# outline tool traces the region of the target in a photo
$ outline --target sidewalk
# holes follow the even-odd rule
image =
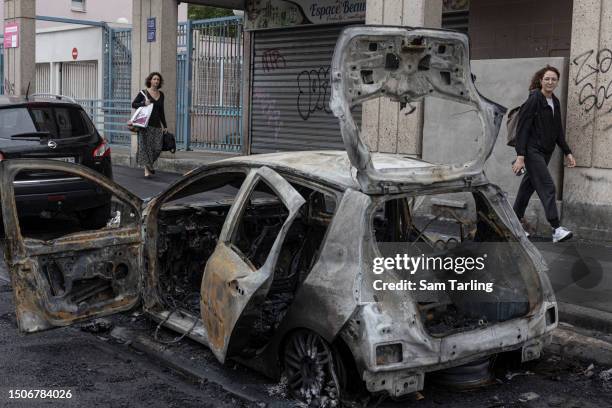
[[[560,321],[584,328],[612,333],[612,243],[606,242],[591,242],[575,238],[567,242],[554,244],[550,242],[533,242],[544,256],[549,268],[549,276],[559,307],[559,317]]]
[[[200,166],[222,159],[239,156],[239,154],[220,152],[188,151],[178,151],[174,154],[167,152],[163,152],[156,164],[156,169],[164,171],[182,174]],[[136,165],[131,163],[130,156],[130,146],[112,145],[111,147],[113,164],[131,167],[136,167]]]

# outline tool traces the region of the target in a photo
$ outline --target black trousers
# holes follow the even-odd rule
[[[556,203],[556,191],[554,183],[547,166],[551,158],[551,154],[545,154],[532,147],[528,147],[525,159],[526,174],[524,175],[519,188],[513,208],[516,214],[519,219],[523,218],[530,199],[534,191],[536,191],[545,211],[546,218],[553,228],[559,227],[559,218]]]

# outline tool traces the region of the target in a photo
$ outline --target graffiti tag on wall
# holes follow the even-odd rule
[[[329,98],[331,93],[329,77],[330,66],[317,69],[303,71],[297,75],[298,88],[297,109],[300,116],[303,120],[308,120],[312,114],[318,111],[323,111],[326,113],[331,114],[329,107]]]
[[[597,52],[593,49],[585,52],[572,59],[572,63],[579,67],[574,78],[574,84],[579,88],[578,99],[578,103],[587,113],[594,109],[600,110],[608,99],[612,96],[612,80],[608,79],[598,86],[597,85],[598,74],[606,74],[612,67],[612,50],[605,48]]]
[[[277,106],[277,101],[268,93],[260,91],[256,91],[253,95],[253,105],[257,107],[259,111],[259,113],[265,117],[267,125],[273,128],[273,132],[274,138],[278,138],[279,133],[283,123],[281,120],[281,113]]]
[[[269,72],[278,69],[286,68],[287,64],[279,49],[266,49],[262,54],[262,64],[265,72]]]

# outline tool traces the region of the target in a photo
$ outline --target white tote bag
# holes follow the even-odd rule
[[[143,107],[139,107],[135,112],[130,120],[133,127],[146,128],[147,126],[153,110],[153,103]],[[146,99],[148,99],[144,91],[140,91]]]

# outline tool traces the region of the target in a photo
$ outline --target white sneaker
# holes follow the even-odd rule
[[[525,219],[523,218],[519,220],[523,229],[525,233],[526,237],[530,237],[530,234],[528,230],[529,226],[529,225]]]
[[[552,237],[553,243],[562,242],[571,238],[572,238],[573,234],[572,231],[569,230],[564,227],[560,226],[554,230]]]

